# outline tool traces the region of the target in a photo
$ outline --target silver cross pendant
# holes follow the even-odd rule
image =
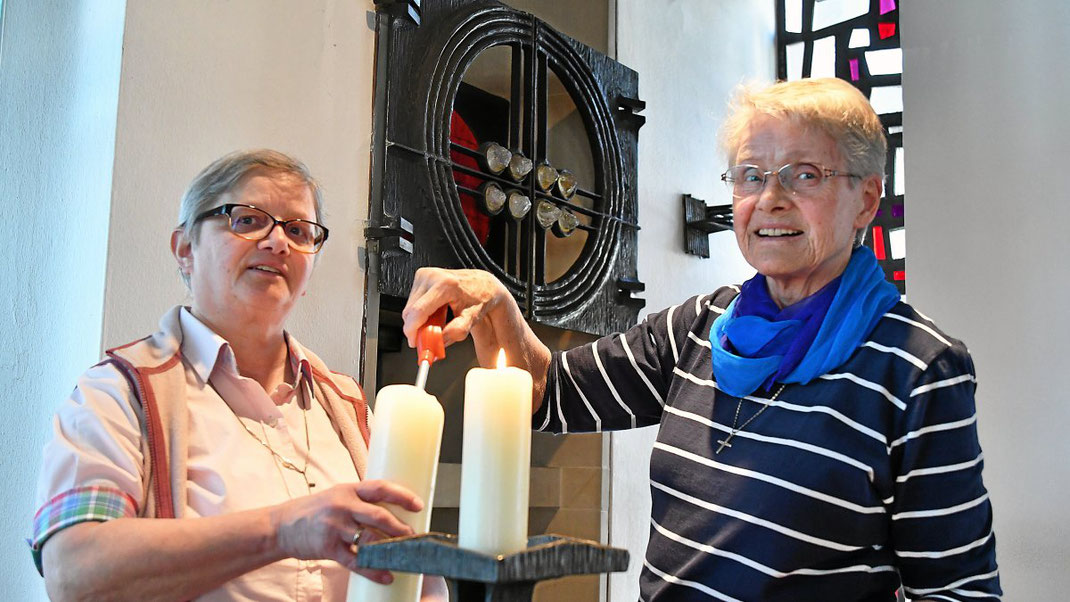
[[[733,447],[729,442],[731,437],[726,438],[728,439],[722,440],[717,441],[720,445],[716,451],[715,450],[715,455],[721,453],[725,447]]]

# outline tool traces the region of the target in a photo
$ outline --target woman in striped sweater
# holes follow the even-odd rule
[[[506,288],[485,272],[426,269],[418,272],[404,315],[406,333],[412,343],[416,327],[444,303],[457,315],[442,332],[449,343],[472,335],[481,363],[489,365],[499,346],[535,376],[535,428],[561,433],[659,426],[650,466],[652,504],[650,537],[640,583],[642,600],[892,600],[900,587],[911,600],[997,600],[1000,595],[991,507],[981,477],[983,461],[976,432],[973,364],[965,347],[901,300],[860,238],[882,198],[886,145],[880,121],[863,95],[844,81],[821,78],[740,91],[720,135],[730,167],[721,176],[734,196],[734,226],[739,248],[758,275],[738,287],[726,287],[651,315],[632,329],[565,352],[553,353],[535,337]]]

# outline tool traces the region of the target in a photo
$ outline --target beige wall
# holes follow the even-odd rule
[[[1070,6],[1064,3],[1032,0],[1011,3],[988,0],[965,4],[952,0],[902,3],[901,25],[904,54],[904,138],[908,199],[906,216],[908,296],[913,304],[969,347],[976,364],[979,431],[985,456],[985,479],[994,507],[997,555],[1007,600],[1065,600],[1070,589],[1070,508],[1070,442],[1066,435],[1070,409],[1064,377],[1070,364],[1070,316],[1065,309],[1070,292],[1066,266],[1070,245],[1065,231],[1070,219],[1070,197],[1062,181],[1067,165],[1070,124],[1066,100],[1070,93],[1070,69],[1064,59],[1069,53]]]
[[[102,343],[110,346],[147,334],[167,307],[187,299],[169,251],[168,236],[177,219],[178,200],[191,178],[213,159],[238,148],[273,147],[302,159],[324,186],[330,239],[320,256],[308,295],[299,302],[289,328],[336,370],[358,373],[364,280],[360,257],[368,200],[374,35],[370,20],[371,0],[265,1],[224,2],[193,0],[180,2],[131,2],[127,10],[116,147]]]

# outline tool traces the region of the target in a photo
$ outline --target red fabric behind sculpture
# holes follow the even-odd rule
[[[490,222],[489,218],[478,209],[477,204],[479,200],[473,195],[463,191],[459,191],[462,209],[477,239],[481,244],[485,244],[489,236]],[[480,146],[471,130],[455,110],[451,116],[451,142],[475,150]],[[454,179],[458,185],[477,190],[483,182],[481,178],[454,170]],[[450,150],[450,158],[454,163],[474,169],[478,169],[478,163],[476,159],[459,151]]]

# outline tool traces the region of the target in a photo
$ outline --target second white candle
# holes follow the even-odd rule
[[[532,378],[528,372],[515,367],[505,367],[503,351],[497,369],[472,368],[466,376],[458,546],[493,555],[509,554],[526,549],[527,540],[531,433]]]

